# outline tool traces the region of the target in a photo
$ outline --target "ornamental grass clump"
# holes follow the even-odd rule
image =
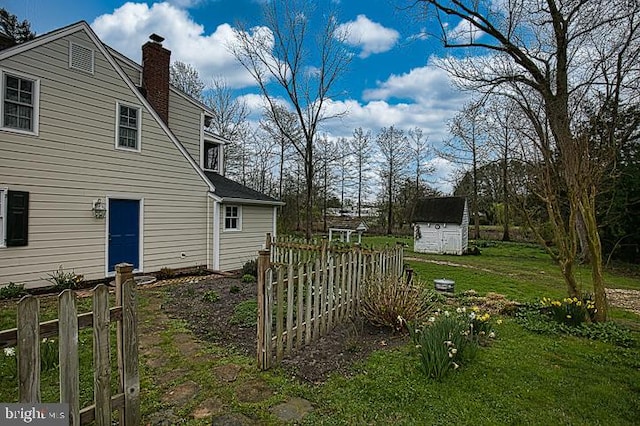
[[[392,328],[399,331],[404,327],[404,323],[398,319],[402,318],[405,321],[420,323],[427,319],[430,311],[432,311],[436,296],[433,291],[428,289],[425,284],[417,280],[407,283],[405,278],[388,275],[376,275],[366,280],[364,284],[361,302],[361,314],[373,325]]]
[[[590,322],[596,312],[595,303],[589,298],[579,299],[576,297],[571,298],[565,298],[561,300],[552,300],[544,297],[541,302],[542,310],[548,314],[559,323],[571,326],[577,326],[586,321]]]

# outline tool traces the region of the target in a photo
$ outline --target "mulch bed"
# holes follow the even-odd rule
[[[199,338],[219,344],[232,347],[244,355],[256,356],[257,334],[256,326],[240,326],[231,322],[234,310],[238,303],[257,298],[256,283],[243,283],[240,279],[226,278],[205,279],[198,282],[173,285],[168,290],[170,297],[163,305],[163,310],[168,313],[171,317],[184,320],[188,326]],[[407,336],[393,333],[390,329],[377,328],[357,319],[344,325],[336,327],[327,335],[283,360],[282,367],[289,372],[303,380],[313,383],[322,383],[332,373],[347,375],[351,373],[353,364],[368,357],[375,350],[394,348],[404,344],[408,341]],[[205,301],[204,297],[209,291],[215,291],[219,298],[216,302]]]

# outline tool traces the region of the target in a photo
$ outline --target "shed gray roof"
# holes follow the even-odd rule
[[[418,200],[412,222],[441,223],[462,224],[466,199],[465,197],[434,197],[432,198],[425,198]]]
[[[255,202],[279,205],[284,204],[274,198],[229,179],[215,172],[205,171],[204,173],[215,188],[214,194],[224,200],[228,199],[245,201],[248,203]]]

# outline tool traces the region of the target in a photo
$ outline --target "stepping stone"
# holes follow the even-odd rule
[[[255,403],[263,401],[267,399],[273,395],[273,392],[265,382],[261,380],[251,380],[239,386],[236,390],[236,394],[238,401],[246,403]]]
[[[159,373],[155,375],[155,379],[159,385],[165,385],[177,379],[184,377],[188,373],[188,369],[179,368],[181,369],[175,369],[168,371]]]
[[[216,414],[220,413],[224,408],[224,404],[217,398],[213,398],[203,401],[194,411],[192,416],[196,419],[201,419],[205,418],[210,417],[215,413]]]
[[[148,424],[151,426],[172,426],[180,423],[181,419],[174,414],[172,409],[168,409],[152,414],[149,418]]]
[[[164,395],[161,399],[163,403],[170,404],[174,406],[182,406],[193,398],[198,392],[200,388],[198,384],[192,381],[188,381],[177,386],[171,391],[167,394]]]
[[[240,414],[227,414],[219,416],[212,418],[212,426],[249,426],[256,424],[250,418],[244,415]]]
[[[238,365],[232,364],[227,364],[215,368],[214,371],[215,374],[218,379],[225,382],[232,382],[236,381],[239,372],[241,371],[242,367]]]
[[[283,403],[273,407],[270,410],[278,419],[284,422],[300,422],[307,414],[313,410],[312,404],[307,400],[295,397]]]

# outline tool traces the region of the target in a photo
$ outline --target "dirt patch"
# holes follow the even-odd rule
[[[241,302],[257,299],[256,283],[244,283],[237,279],[225,277],[221,278],[203,280],[193,284],[179,284],[168,288],[170,298],[162,306],[163,310],[172,317],[184,320],[199,338],[234,348],[243,354],[252,357],[256,355],[256,325],[248,326],[239,325],[232,320],[234,309]],[[347,324],[336,328],[330,333],[304,349],[290,355],[283,360],[282,366],[291,373],[306,381],[317,383],[325,381],[330,374],[337,373],[346,375],[350,374],[353,364],[368,357],[375,350],[388,349],[402,345],[408,341],[407,336],[395,334],[390,330],[378,328],[356,319]]]

